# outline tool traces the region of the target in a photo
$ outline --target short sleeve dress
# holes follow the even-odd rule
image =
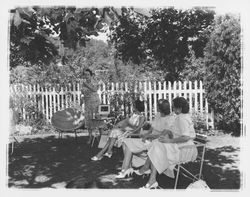
[[[145,154],[145,151],[149,150],[153,143],[153,142],[157,140],[157,139],[152,141],[152,142],[149,141],[143,142],[141,138],[137,139],[138,138],[126,138],[125,140],[124,138],[124,143],[127,147],[133,154],[132,161],[132,166],[137,167],[144,165],[145,162],[147,157],[147,154]],[[152,134],[161,134],[165,129],[168,130],[172,130],[173,125],[174,121],[174,116],[170,115],[163,117],[162,118],[159,112],[155,117],[151,123],[151,125],[153,129]]]
[[[98,93],[96,91],[94,92],[89,89],[88,88],[83,86],[82,88],[82,92],[84,96],[84,109],[85,121],[85,125],[88,129],[92,129],[96,127],[95,122],[94,120],[93,122],[93,114],[98,112],[98,106],[100,105],[100,101]],[[96,89],[98,88],[98,83],[96,80],[92,79],[91,78],[91,82],[89,85]]]
[[[194,144],[193,140],[195,137],[195,132],[192,120],[190,114],[180,114],[175,117],[174,125],[172,130],[174,138],[176,138],[182,136],[188,136],[191,138],[189,141],[182,143],[162,143],[157,140],[155,140],[152,144],[152,145],[148,151],[148,156],[153,164],[157,170],[159,174],[164,173],[168,176],[173,178],[174,176],[173,170],[176,163],[181,162],[179,161],[185,162],[192,161],[196,159],[197,155],[197,149],[195,148],[190,150],[188,149],[179,149],[182,147],[186,145],[190,145]]]
[[[137,128],[142,120],[144,120],[144,115],[140,114],[132,114],[132,115],[127,121],[125,120],[120,124],[124,124],[125,128],[124,129],[125,131],[119,128],[115,128],[111,130],[109,137],[112,138],[116,138],[119,140],[116,143],[116,144],[119,148],[121,146],[123,141],[128,137],[129,133],[130,133]]]

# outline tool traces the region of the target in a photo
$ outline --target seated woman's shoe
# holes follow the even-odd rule
[[[145,172],[141,173],[140,170],[135,170],[134,173],[140,176],[144,175],[148,175],[152,172],[151,171],[150,169],[146,170]]]
[[[117,179],[121,178],[125,178],[130,176],[130,174],[131,176],[133,172],[133,168],[130,168],[124,171],[122,171],[114,178],[119,178]]]
[[[102,157],[99,157],[95,156],[90,159],[93,161],[98,161],[102,159]]]
[[[109,158],[113,157],[112,156],[112,153],[109,153],[107,152],[103,155]]]
[[[156,189],[158,186],[158,182],[154,182],[154,183],[150,185],[148,182],[145,186],[141,187],[141,189]]]

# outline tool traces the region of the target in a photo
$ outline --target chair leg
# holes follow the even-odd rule
[[[59,130],[58,132],[58,138],[61,139],[61,136],[62,134]]]
[[[16,142],[17,143],[19,144],[18,140],[14,137],[13,138]]]
[[[178,188],[177,187],[178,181],[180,169],[180,164],[178,164],[177,169],[177,174],[176,175],[174,189]]]
[[[93,136],[91,147],[93,147],[96,136]]]
[[[14,151],[14,141],[12,141],[12,146],[11,144],[12,148],[11,153],[12,155]]]
[[[199,175],[199,179],[201,179],[201,177],[203,165],[204,160],[205,150],[206,147],[204,145],[201,159],[200,170]]]
[[[75,140],[77,144],[77,133],[75,129],[74,133],[75,131]]]

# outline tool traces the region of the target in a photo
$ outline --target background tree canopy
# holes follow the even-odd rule
[[[11,54],[16,54],[11,56],[10,67],[13,68],[24,61],[32,63],[43,63],[47,64],[59,57],[56,56],[64,57],[64,49],[72,49],[76,50],[78,46],[86,46],[86,43],[91,35],[98,35],[98,31],[102,31],[103,23],[110,23],[116,20],[117,14],[114,8],[109,7],[100,9],[94,8],[57,7],[27,7],[23,8],[16,8],[11,10],[10,27],[10,46]]]
[[[196,8],[187,10],[181,10],[173,8],[168,8],[160,9],[161,8],[152,10],[150,17],[138,14],[132,9],[124,11],[120,18],[111,35],[111,40],[117,50],[117,54],[124,61],[128,61],[130,60],[136,64],[139,64],[154,59],[160,69],[167,73],[166,80],[172,81],[180,79],[180,73],[184,68],[185,58],[189,57],[189,48],[192,47],[196,57],[203,57],[203,51],[208,39],[208,30],[213,22],[214,18],[214,11],[207,9]]]

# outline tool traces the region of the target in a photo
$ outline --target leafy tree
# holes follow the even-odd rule
[[[97,36],[99,32],[105,31],[103,27],[106,25],[112,27],[116,21],[118,21],[119,15],[121,15],[121,8],[108,7],[99,8],[93,7],[86,8],[66,7],[65,6],[45,7],[34,6],[32,7],[17,7],[11,10],[10,11],[10,68],[12,68],[23,63],[23,61],[31,63],[43,63],[48,64],[58,58],[62,58],[62,62],[64,63],[64,52],[71,49],[76,50],[80,47],[85,46],[91,35]],[[147,15],[147,12],[143,9],[136,9],[136,12],[142,15]],[[25,64],[25,66],[30,66],[30,64]],[[127,8],[122,8],[124,11]]]
[[[146,27],[146,16],[142,15],[139,14],[132,9],[122,9],[122,13],[120,17],[119,16],[119,20],[115,26],[111,27],[112,34],[110,35],[110,39],[113,44],[114,44],[115,48],[117,51],[117,57],[121,58],[122,61],[126,63],[130,61],[136,64],[140,64],[146,57],[145,51],[145,47],[143,47],[143,42],[145,38],[144,31]]]
[[[184,80],[189,81],[193,81],[197,80],[199,81],[203,81],[206,74],[206,71],[204,62],[204,58],[202,57],[197,58],[195,55],[195,53],[191,48],[190,50],[190,57],[186,58],[186,62],[185,63],[184,68],[181,73],[180,76],[181,79]]]
[[[211,35],[208,43],[205,49],[205,58],[204,58],[206,69],[205,81],[205,86],[209,103],[213,107],[221,127],[230,131],[234,131],[235,133],[240,134],[241,106],[241,82],[240,78],[241,74],[241,58],[240,54],[241,50],[241,33],[240,22],[239,17],[231,15],[227,15],[223,16],[220,16],[216,19],[213,31]]]
[[[152,10],[150,18],[144,15],[140,15],[131,10],[124,12],[113,32],[111,36],[111,41],[114,43],[120,57],[124,61],[128,61],[130,60],[137,64],[153,60],[155,60],[160,69],[167,73],[166,79],[171,81],[179,79],[181,71],[184,69],[185,60],[189,55],[189,46],[192,46],[196,56],[198,57],[203,56],[203,49],[207,41],[207,37],[203,32],[212,24],[214,17],[214,12],[208,9],[196,8],[188,10],[178,10],[174,8],[156,9]]]
[[[12,58],[10,64],[11,68],[16,66],[20,63],[20,59],[33,63],[41,62],[47,64],[59,57],[63,57],[64,48],[76,50],[78,46],[86,46],[86,41],[89,41],[89,36],[93,35],[97,36],[98,32],[102,31],[103,23],[109,23],[117,19],[114,9],[110,7],[102,8],[88,8],[62,7],[39,7],[36,6],[32,7],[18,7],[10,11],[11,16],[10,19],[10,50]]]

